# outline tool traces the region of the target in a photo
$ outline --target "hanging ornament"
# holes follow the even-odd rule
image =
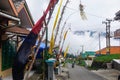
[[[84,6],[81,2],[80,0],[79,10],[80,8],[80,15],[82,19],[82,20],[86,20],[87,18],[84,11]]]

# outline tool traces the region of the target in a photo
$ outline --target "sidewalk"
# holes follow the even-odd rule
[[[120,71],[113,69],[102,69],[98,70],[93,70],[91,71],[98,75],[107,79],[108,80],[119,80],[117,79],[119,74],[120,74]]]
[[[69,72],[67,68],[65,67],[61,67],[61,73],[57,75],[55,75],[56,79],[57,80],[68,80],[69,78]]]

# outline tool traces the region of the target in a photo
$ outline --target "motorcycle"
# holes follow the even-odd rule
[[[72,68],[74,68],[74,63],[72,63]]]

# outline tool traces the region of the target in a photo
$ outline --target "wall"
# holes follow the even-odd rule
[[[110,49],[110,53],[113,54],[120,54],[120,46],[111,46]],[[106,54],[106,48],[104,48],[100,50],[101,54]],[[99,51],[96,51],[96,54],[99,54]]]

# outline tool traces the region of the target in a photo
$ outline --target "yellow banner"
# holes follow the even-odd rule
[[[61,0],[57,13],[54,23],[53,30],[54,32],[54,30],[56,27],[56,26],[58,19],[60,13],[60,9],[62,5],[63,0]]]
[[[58,17],[60,13],[60,9],[62,5],[63,0],[61,0],[57,13],[54,23],[53,30],[52,29],[52,34],[50,43],[49,54],[52,54],[52,52],[54,45],[54,30],[55,30],[58,19]]]
[[[64,56],[65,58],[68,51],[69,47],[69,45],[68,45],[64,53]]]
[[[52,32],[52,37],[51,38],[49,50],[49,54],[52,54],[52,50],[54,46],[54,36]]]
[[[64,35],[64,39],[65,41],[68,31],[69,30],[67,30]]]

